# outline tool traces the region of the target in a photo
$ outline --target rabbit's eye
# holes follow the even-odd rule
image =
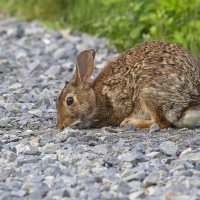
[[[74,100],[74,98],[72,97],[68,97],[66,101],[67,105],[69,105],[73,104]]]

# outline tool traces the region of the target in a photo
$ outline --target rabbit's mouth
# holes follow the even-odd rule
[[[91,125],[92,124],[87,122],[85,123],[79,120],[76,120],[76,121],[72,123],[69,127],[72,128],[82,129],[86,129],[90,127]]]

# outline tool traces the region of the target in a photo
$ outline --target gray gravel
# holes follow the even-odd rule
[[[77,32],[70,34],[62,34],[42,27],[36,22],[17,22],[11,19],[4,19],[0,24],[0,156],[0,200],[25,199],[38,200],[42,199],[49,200],[137,200],[141,199],[152,200],[200,200],[200,129],[161,129],[155,124],[149,129],[139,129],[129,126],[124,129],[105,128],[92,130],[86,130],[66,129],[62,132],[56,128],[56,117],[55,100],[63,85],[64,81],[70,78],[74,67],[75,56],[77,52],[86,48],[97,48],[95,75],[100,71],[106,60],[116,54],[115,49],[106,47],[107,42],[105,38],[98,38]]]

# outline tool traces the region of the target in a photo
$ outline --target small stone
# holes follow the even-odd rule
[[[38,148],[39,147],[33,146],[30,145],[28,150],[23,153],[26,155],[40,155],[41,153]]]
[[[64,190],[63,193],[63,197],[70,197],[70,194],[68,190]]]
[[[53,137],[51,133],[46,133],[48,134],[43,134],[39,137],[39,141],[38,141],[40,146],[43,146],[53,141]]]
[[[35,116],[42,117],[43,112],[41,111],[43,110],[36,109],[34,110],[27,111],[29,112],[27,113],[34,115]]]
[[[185,166],[182,164],[180,164],[178,165],[169,172],[172,173],[177,173],[175,172],[180,171],[185,170]]]
[[[11,172],[8,170],[5,171],[4,169],[4,171],[0,171],[0,180],[1,182],[5,182],[8,177],[9,177]],[[1,198],[0,197],[0,199],[1,199]]]
[[[19,50],[15,52],[15,55],[17,59],[22,59],[28,56],[27,53],[28,52],[22,49],[19,49]]]
[[[178,146],[173,142],[169,141],[165,141],[167,142],[162,142],[164,143],[160,144],[159,149],[165,154],[170,156],[174,156],[176,155],[178,150]]]
[[[10,86],[9,85],[9,89],[17,90],[18,89],[22,87],[22,84],[18,83],[16,83],[14,84]]]
[[[105,144],[101,144],[103,145],[98,145],[94,146],[91,150],[95,153],[100,154],[106,154],[108,150],[107,147],[107,145]]]
[[[46,54],[47,53],[50,53],[56,51],[56,50],[58,47],[58,45],[54,43],[47,45],[45,49]]]
[[[104,186],[105,185],[106,187],[110,187],[112,185],[112,181],[111,180],[106,178],[102,178],[100,182],[102,182]]]
[[[144,179],[146,175],[146,172],[142,171],[138,171],[140,172],[137,172],[128,176],[124,179],[125,181],[129,182],[133,180],[140,180],[140,181]]]
[[[159,128],[158,124],[154,123],[150,126],[149,130],[149,134],[150,133],[156,132],[160,130],[160,126]]]
[[[190,148],[187,149],[181,152],[180,156],[179,156],[181,159],[185,157],[192,152],[192,149]]]
[[[154,185],[156,185],[160,178],[160,174],[158,172],[154,172],[152,173],[145,178],[143,182],[144,187],[148,187]]]
[[[17,143],[19,144],[15,145],[15,147],[17,154],[22,154],[27,151],[29,151],[30,148],[29,145],[26,145],[22,143]]]
[[[80,141],[87,142],[94,141],[92,142],[96,142],[100,139],[94,135],[83,135],[80,139]]]
[[[27,193],[27,191],[25,190],[19,189],[21,190],[15,190],[11,191],[11,194],[12,196],[21,197],[25,196]]]
[[[94,189],[94,191],[93,189],[89,196],[91,200],[94,199],[101,199],[99,198],[100,196],[100,191]]]
[[[196,198],[188,195],[182,194],[178,192],[170,190],[168,190],[164,192],[161,198],[161,200],[196,200]]]
[[[16,160],[17,156],[17,154],[11,151],[3,150],[2,153],[1,157],[5,159],[9,162],[12,162]]]
[[[118,187],[118,191],[124,194],[128,194],[131,188],[126,182],[122,181],[122,183],[121,181]]]
[[[195,162],[196,163],[200,164],[200,152],[195,152],[197,153],[192,153],[191,157],[191,161]]]
[[[63,59],[61,58],[66,58],[67,50],[65,48],[61,48],[57,50],[56,50],[53,55],[53,58],[56,60]]]
[[[38,163],[40,160],[40,158],[36,157],[38,158],[32,158],[20,161],[17,162],[17,166],[22,166],[26,164],[33,163]]]
[[[118,159],[126,162],[131,162],[135,164],[138,162],[140,162],[147,161],[148,159],[146,156],[141,153],[136,151],[131,151],[133,152],[129,152],[123,153],[124,154],[118,156]]]
[[[3,200],[11,200],[12,198],[11,194],[9,194],[11,193],[7,191],[4,191],[0,192],[0,199]]]
[[[17,25],[16,32],[16,38],[19,39],[23,37],[25,33],[25,31],[22,25],[18,24],[20,25]]]
[[[159,152],[151,152],[145,155],[151,159],[155,159],[154,158],[160,157],[161,153]]]
[[[47,98],[43,98],[41,99],[36,103],[35,104],[36,109],[38,110],[42,109],[40,110],[45,110],[50,107],[51,103],[49,99]]]
[[[50,78],[54,79],[56,76],[56,75],[60,73],[61,69],[61,67],[59,66],[52,66],[45,72],[45,76],[46,75]]]
[[[129,196],[129,200],[134,200],[141,199],[142,197],[142,200],[145,196],[145,193],[142,189],[141,191],[137,191],[130,194]]]
[[[22,104],[20,110],[21,112],[26,113],[28,112],[28,106],[24,104]]]
[[[31,72],[35,71],[39,66],[40,68],[40,62],[36,60],[37,61],[34,61],[28,65],[28,67]]]
[[[20,99],[18,99],[19,102],[24,103],[35,103],[37,100],[35,96],[29,93],[25,93],[25,95],[24,93]]]
[[[51,182],[56,178],[53,176],[46,176],[45,179],[45,181],[50,182]]]
[[[64,142],[68,139],[69,135],[65,132],[64,131],[59,133],[58,133],[54,139],[52,140],[56,143]]]
[[[156,186],[151,186],[147,188],[146,189],[146,190],[149,196],[153,195],[154,193],[155,195]]]
[[[134,180],[129,182],[128,183],[128,184],[131,188],[132,193],[134,191],[140,190],[142,186],[141,187],[141,182],[139,181]]]
[[[52,154],[57,153],[55,152],[59,149],[60,145],[58,144],[51,143],[47,143],[45,146],[41,147],[41,151],[45,153],[46,154]]]
[[[101,192],[101,198],[99,199],[104,199],[108,200],[109,199],[113,199],[113,195],[108,191],[105,191],[105,190]]]
[[[55,163],[57,159],[57,155],[55,154],[45,154],[42,158],[42,160],[46,163]]]
[[[183,160],[186,160],[191,161],[196,163],[200,163],[200,152],[191,152],[193,153],[189,153],[181,156],[182,161]]]
[[[103,158],[105,163],[109,165],[110,166],[118,165],[120,161],[118,160],[117,155],[116,155],[113,153],[108,153],[106,154],[105,154],[104,158]]]
[[[27,131],[26,129],[24,133],[30,135],[34,134],[33,133],[33,130],[31,130],[27,129]]]
[[[48,186],[45,184],[42,185],[42,186],[31,193],[30,194],[30,199],[29,197],[30,200],[43,199],[45,197],[49,190]]]
[[[28,182],[35,183],[39,184],[39,183],[43,181],[43,178],[41,176],[35,175],[29,175],[27,176]]]
[[[3,128],[4,128],[9,125],[10,121],[10,119],[6,117],[2,118],[0,120],[0,127]]]
[[[67,141],[67,143],[71,144],[75,144],[79,142],[79,140],[75,137],[68,137],[66,141]]]
[[[0,107],[0,119],[5,117],[7,112],[7,110],[3,109],[5,108]],[[0,125],[0,127],[1,127],[1,126]]]
[[[127,124],[129,125],[126,125],[122,128],[124,128],[124,131],[135,131],[137,129],[131,124]]]
[[[28,124],[29,118],[28,116],[21,116],[19,122],[18,123],[22,126],[24,126]]]
[[[72,137],[79,138],[81,135],[82,137],[83,132],[77,129],[67,128],[69,127],[65,128],[62,132],[66,132],[64,133],[68,135],[68,137]]]

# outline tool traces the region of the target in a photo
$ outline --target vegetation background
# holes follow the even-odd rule
[[[16,16],[20,19],[32,20],[35,19],[42,21],[46,25],[56,29],[61,28],[69,27],[73,30],[78,30],[92,34],[109,38],[111,43],[117,46],[120,51],[129,48],[142,41],[158,39],[175,42],[180,44],[187,48],[200,57],[200,0],[0,0],[0,10],[7,14]]]

